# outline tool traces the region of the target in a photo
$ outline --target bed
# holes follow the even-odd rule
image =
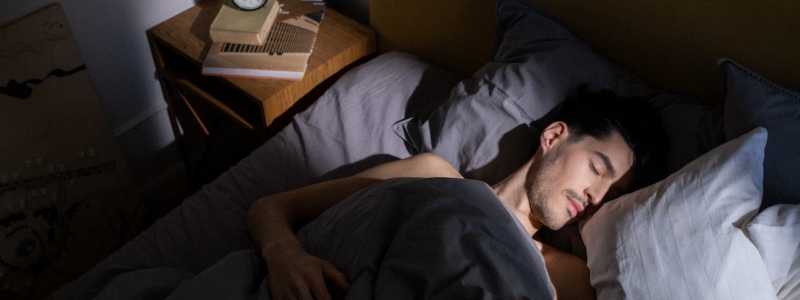
[[[781,37],[792,32],[798,4],[726,3],[683,3],[642,5],[634,1],[528,1],[524,0],[420,1],[371,0],[370,23],[379,33],[380,54],[345,74],[307,110],[297,115],[289,126],[82,277],[55,292],[53,299],[122,298],[266,298],[265,267],[254,250],[244,221],[249,204],[261,197],[323,180],[347,176],[380,163],[430,151],[444,157],[471,181],[462,191],[499,181],[529,158],[537,145],[536,135],[552,117],[551,112],[564,99],[581,90],[610,90],[624,97],[638,97],[655,105],[661,112],[669,138],[668,175],[652,185],[627,194],[603,206],[588,222],[542,236],[548,243],[585,259],[599,299],[800,299],[800,147],[800,111],[798,42]],[[309,251],[333,261],[356,283],[349,294],[338,298],[511,298],[536,299],[552,297],[540,256],[508,213],[468,192],[449,208],[458,209],[455,216],[424,205],[414,209],[399,209],[405,201],[355,202],[333,210],[345,224],[327,226],[325,214],[298,233]],[[387,211],[404,211],[411,215],[391,229],[376,230],[367,220],[393,218]],[[403,180],[386,183],[398,195],[408,192]],[[374,240],[358,241],[352,232],[341,229],[357,227]],[[453,231],[463,237],[452,247]],[[439,231],[401,228],[444,228]],[[435,181],[434,187],[456,183]],[[338,240],[350,246],[332,247]]]

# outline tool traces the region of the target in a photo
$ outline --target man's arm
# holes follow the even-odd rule
[[[536,241],[537,246],[539,247],[545,260],[545,265],[550,277],[551,282],[556,290],[557,298],[561,300],[578,299],[596,299],[596,293],[590,282],[590,275],[586,262],[576,256],[572,255],[540,242]]]
[[[323,182],[298,189],[261,198],[250,207],[247,217],[247,224],[254,242],[268,266],[270,287],[273,298],[328,299],[330,295],[325,287],[325,279],[329,280],[341,289],[346,290],[349,286],[344,275],[327,262],[307,254],[294,234],[295,229],[316,218],[323,212],[353,193],[385,179],[401,177],[450,177],[461,178],[460,174],[445,160],[433,154],[421,154],[405,159],[391,162],[377,166],[347,178]]]

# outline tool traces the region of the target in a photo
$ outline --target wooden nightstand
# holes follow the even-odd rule
[[[240,125],[266,138],[277,130],[268,130],[278,125],[276,119],[282,117],[310,91],[341,70],[361,58],[376,52],[375,32],[370,28],[353,20],[330,8],[326,8],[326,14],[321,24],[313,52],[303,79],[298,81],[288,80],[221,77],[209,77],[200,74],[201,65],[211,44],[208,31],[209,26],[222,4],[221,0],[204,1],[174,17],[148,30],[147,33],[158,74],[161,80],[165,98],[171,106],[185,100],[176,98],[173,89],[186,96],[203,100]]]
[[[249,142],[249,146],[263,142],[288,124],[294,115],[308,107],[340,75],[355,62],[376,52],[376,35],[374,30],[345,16],[331,8],[327,8],[303,80],[266,79],[201,76],[201,65],[211,45],[208,28],[222,5],[223,0],[206,0],[146,31],[169,113],[173,131],[181,149],[190,177],[208,167],[207,157],[219,159],[217,153],[207,154],[209,148],[218,149],[242,142],[242,137],[225,140],[221,137],[215,138],[214,133],[221,119],[255,135],[256,142]],[[243,155],[229,155],[215,168],[223,170],[240,159]],[[210,178],[193,180],[200,185]],[[240,153],[247,154],[253,149],[241,149]],[[233,151],[221,151],[224,156]],[[195,137],[186,136],[193,133]],[[204,177],[215,177],[211,174]]]

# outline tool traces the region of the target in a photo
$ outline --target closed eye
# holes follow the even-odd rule
[[[611,162],[607,155],[604,154],[598,151],[594,151],[595,155],[602,160],[604,166],[606,171],[610,177],[614,178],[618,175],[616,175],[616,170],[611,163]]]
[[[593,162],[592,164],[591,162],[590,167],[594,174],[600,176],[599,170],[598,170]]]

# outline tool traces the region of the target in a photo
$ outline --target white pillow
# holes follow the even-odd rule
[[[755,245],[761,253],[779,299],[800,299],[800,205],[781,204],[772,206],[759,213],[747,227],[752,240]]]
[[[600,299],[776,299],[776,294],[758,250],[741,229],[757,211],[762,196],[763,160],[767,134],[765,129],[758,128],[745,135],[722,145],[700,157],[660,182],[607,203],[580,229],[587,249],[587,262],[590,269],[591,282]]]

